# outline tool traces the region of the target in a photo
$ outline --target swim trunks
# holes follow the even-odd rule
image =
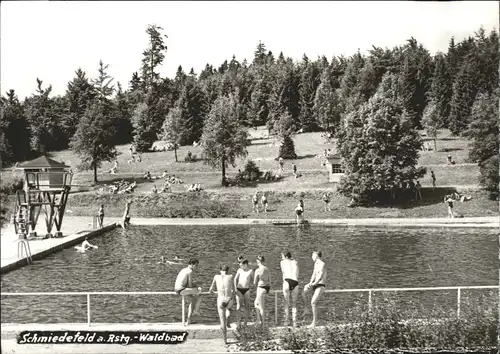
[[[296,213],[299,217],[302,213],[302,210],[296,210]]]
[[[268,292],[269,294],[270,288],[270,286],[268,285],[264,286],[258,286],[261,288],[265,289],[267,294]]]
[[[293,291],[298,284],[298,282],[292,279],[286,278],[287,279],[283,279],[288,282],[290,291]]]
[[[243,295],[250,289],[248,288],[237,288],[238,291]]]
[[[326,287],[326,285],[324,284],[317,284],[313,286],[312,287],[312,288],[314,292],[317,288],[322,287]]]

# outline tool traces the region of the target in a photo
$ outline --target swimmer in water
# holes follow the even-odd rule
[[[227,327],[229,326],[228,319],[230,315],[230,312],[235,303],[234,296],[236,292],[235,283],[232,275],[228,274],[229,270],[229,266],[223,264],[220,268],[220,274],[214,276],[213,281],[209,290],[210,293],[214,292],[218,294],[217,301],[217,308],[220,320],[221,328],[223,335],[224,343],[227,344]],[[239,312],[236,310],[237,321],[240,323]],[[215,286],[218,291],[213,291]]]
[[[163,256],[161,256],[161,258],[159,262],[156,263],[159,264],[181,264],[182,259],[177,256],[174,257],[174,261],[165,260],[165,257]]]
[[[297,300],[299,293],[298,281],[299,271],[298,265],[297,261],[293,259],[290,252],[285,252],[287,253],[282,253],[282,259],[280,264],[283,276],[283,285],[284,307],[284,326],[288,326],[289,314],[289,308],[290,298],[292,301],[292,317],[293,327],[297,327]]]
[[[265,260],[264,256],[260,255],[257,258],[257,263],[258,267],[255,271],[254,280],[254,286],[256,286],[256,298],[254,304],[256,309],[257,317],[257,321],[264,329],[265,325],[265,295],[269,293],[270,289],[270,273],[268,268],[264,264]]]
[[[84,252],[90,249],[97,249],[98,247],[98,246],[90,244],[88,241],[88,240],[87,236],[84,241],[83,241],[81,246],[75,246],[75,250],[76,249],[81,252]]]
[[[244,323],[247,327],[247,321],[250,316],[250,291],[252,286],[253,280],[253,269],[250,268],[248,264],[248,260],[243,259],[239,261],[240,267],[235,275],[234,280],[236,291],[236,302],[237,308],[235,309],[239,312],[243,307],[245,315],[245,321]],[[241,326],[241,323],[238,321],[238,330]]]

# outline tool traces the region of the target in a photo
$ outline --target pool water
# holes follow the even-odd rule
[[[309,281],[313,267],[311,256],[312,250],[321,250],[328,269],[327,289],[498,285],[498,237],[494,230],[476,229],[384,229],[319,227],[299,228],[291,226],[133,226],[126,230],[116,229],[90,241],[100,248],[81,254],[70,248],[54,254],[31,265],[3,275],[1,280],[2,292],[121,291],[172,291],[177,273],[185,265],[170,265],[158,264],[162,255],[171,260],[176,255],[187,260],[191,257],[200,259],[200,266],[193,279],[201,284],[206,292],[221,264],[228,263],[234,275],[237,268],[236,259],[239,254],[246,255],[254,268],[256,255],[264,255],[272,276],[272,289],[281,289],[280,255],[281,251],[290,251],[299,264],[300,272],[299,281],[302,286]],[[91,298],[92,322],[180,322],[180,298],[174,295],[131,296],[117,295],[112,296],[96,295]],[[86,322],[86,297],[38,297],[2,297],[2,323],[27,323]],[[366,301],[367,294],[327,294],[321,303],[322,307],[337,312],[355,299]],[[456,305],[456,291],[418,294],[423,303],[441,303],[452,308]],[[203,299],[200,322],[217,322],[214,295]],[[274,297],[268,296],[267,306],[273,313]]]

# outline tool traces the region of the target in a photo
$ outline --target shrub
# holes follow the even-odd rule
[[[292,139],[289,135],[285,135],[279,149],[279,154],[278,158],[280,157],[284,159],[293,159],[297,158],[297,156],[295,150],[294,143]]]
[[[248,181],[257,181],[262,175],[263,174],[253,160],[248,160],[244,168],[243,174]]]
[[[458,348],[465,352],[483,351],[497,347],[497,333],[498,299],[492,291],[489,300],[484,302],[485,295],[474,301],[463,299],[461,317],[457,319],[455,311],[441,308],[426,309],[422,307],[418,310],[414,305],[412,310],[400,310],[388,295],[373,307],[372,312],[367,311],[365,299],[346,313],[347,323],[340,324],[331,322],[322,329],[312,330],[301,328],[293,330],[288,329],[266,333],[263,337],[251,331],[245,331],[237,346],[239,350],[263,350],[268,347],[284,350],[315,352],[326,349],[337,352],[384,352],[388,350],[394,353],[408,352],[404,349],[411,348],[417,352],[427,351],[454,350]],[[489,302],[491,306],[484,306]],[[328,315],[333,319],[333,314]]]
[[[15,194],[17,190],[21,190],[23,187],[23,178],[22,178],[18,176],[14,176],[13,178],[9,178],[5,180],[2,181],[0,189],[1,192],[7,194],[7,195],[11,194]]]

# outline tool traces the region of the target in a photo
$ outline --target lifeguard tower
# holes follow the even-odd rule
[[[47,229],[46,237],[62,237],[61,227],[67,200],[69,195],[72,178],[72,173],[69,166],[44,156],[28,162],[18,167],[24,170],[24,179],[23,190],[17,191],[17,203],[14,218],[14,222],[15,232],[21,237],[36,237],[36,227],[39,215],[43,208],[45,216],[46,229]],[[56,227],[56,232],[52,235],[52,231],[54,224]]]

